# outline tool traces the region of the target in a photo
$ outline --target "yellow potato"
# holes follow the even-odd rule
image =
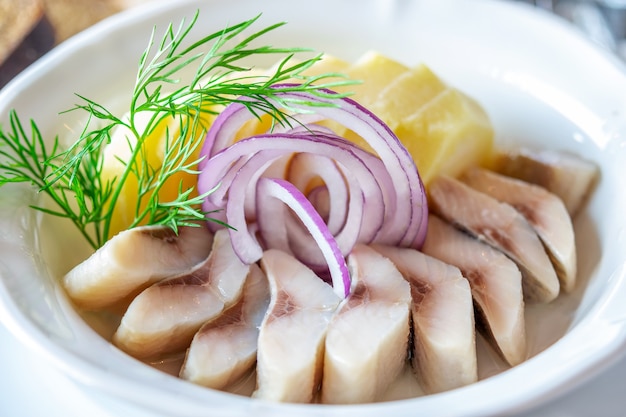
[[[417,112],[433,98],[448,88],[426,65],[420,65],[414,68],[408,69],[390,80],[386,84],[379,86],[377,98],[369,103],[360,101],[358,96],[357,100],[375,114],[395,132],[402,123],[404,119]],[[344,136],[368,150],[372,150],[362,139],[352,132],[343,132]],[[369,85],[369,77],[367,73],[363,73],[365,85]],[[377,71],[374,66],[370,68],[372,72]]]
[[[136,139],[127,128],[119,128],[112,134],[111,141],[104,149],[104,158],[101,176],[102,184],[115,180],[119,182],[127,165],[132,159],[132,151],[136,146]],[[179,121],[171,118],[164,118],[149,134],[143,145],[143,149],[136,158],[138,168],[142,170],[141,161],[146,160],[146,168],[156,172],[163,164],[168,134],[171,142],[181,135]],[[141,203],[138,209],[139,184],[136,176],[131,173],[126,179],[116,202],[111,219],[109,238],[130,226],[136,217],[136,213],[146,207],[146,197]],[[197,177],[191,174],[180,172],[170,177],[164,184],[158,194],[159,201],[168,202],[176,200],[181,184],[183,190],[196,187]],[[211,116],[203,116],[202,126],[196,126],[193,135],[198,141],[203,139],[203,133],[210,123]],[[144,129],[152,113],[145,112],[140,114],[137,124],[140,131]],[[189,160],[197,160],[200,149],[199,145]]]
[[[484,164],[491,153],[493,141],[493,131],[486,113],[475,101],[458,90],[447,85],[425,65],[419,65],[402,71],[403,66],[376,53],[369,53],[346,72],[351,76],[358,76],[365,82],[355,90],[354,98],[375,114],[393,130],[412,156],[426,186],[433,177],[441,174],[456,175],[469,166]],[[351,131],[340,130],[337,132],[368,150],[372,150],[363,140]]]
[[[375,51],[371,51],[366,53],[353,65],[345,69],[345,73],[350,79],[364,82],[344,87],[339,91],[344,92],[354,92],[352,98],[367,108],[377,101],[381,92],[405,72],[409,71],[410,68]]]
[[[350,94],[350,97],[364,106],[368,107],[378,100],[379,93],[402,74],[409,71],[409,67],[376,52],[371,51],[366,53],[352,65],[347,62],[331,55],[325,55],[304,72],[303,75],[316,76],[327,73],[342,74],[352,80],[363,82],[359,83],[334,87],[333,90],[339,93]],[[252,120],[245,124],[238,134],[239,139],[262,133],[271,128],[272,119],[268,116],[263,116],[261,120]],[[345,128],[337,123],[330,121],[323,121],[319,123],[330,128],[341,136],[350,136]],[[274,66],[267,71],[272,73]],[[338,82],[344,78],[337,78]],[[295,78],[292,82],[299,82]],[[332,81],[330,78],[323,81]]]
[[[487,115],[481,107],[472,99],[455,89],[449,88],[440,94],[418,111],[403,120],[396,130],[396,133],[413,157],[423,181],[426,186],[435,176],[443,174],[455,176],[472,165],[482,165],[486,163],[492,151],[493,139],[493,130]]]
[[[308,76],[317,76],[325,74],[345,74],[350,65],[349,63],[331,55],[324,55],[321,59],[317,61],[301,74]],[[272,117],[268,115],[263,115],[260,120],[256,118],[245,123],[238,133],[237,139],[241,139],[266,132],[271,129],[273,121]],[[350,90],[351,85],[346,87],[341,87],[333,88],[334,91],[344,93]],[[267,75],[275,72],[277,66],[274,66],[269,69],[259,73]],[[337,125],[329,123],[322,123],[334,130],[341,127]],[[285,81],[292,83],[298,83],[302,80],[294,79]],[[329,78],[323,81],[328,82],[334,81]],[[293,65],[297,64],[297,60],[292,60]],[[343,78],[336,78],[337,82],[343,80]]]
[[[401,74],[379,92],[379,98],[371,105],[370,110],[376,114],[393,130],[397,129],[405,118],[409,117],[420,110],[431,100],[439,94],[446,90],[447,86],[425,65],[419,65]]]
[[[345,73],[345,70],[350,67],[350,63],[334,56],[326,54],[327,55],[322,56],[320,60],[316,62],[302,74],[312,76],[316,76],[328,73]]]

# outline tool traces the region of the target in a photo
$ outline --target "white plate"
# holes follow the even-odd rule
[[[410,66],[424,61],[447,81],[476,98],[491,116],[500,144],[522,143],[572,150],[601,163],[603,177],[587,209],[575,222],[580,249],[580,270],[585,289],[563,303],[576,302],[579,307],[569,315],[545,322],[533,344],[546,343],[554,326],[568,329],[567,334],[539,355],[512,370],[456,391],[410,400],[350,407],[278,405],[226,395],[197,387],[137,363],[107,343],[79,319],[53,277],[85,254],[61,252],[62,246],[39,241],[40,218],[24,207],[31,195],[12,188],[3,190],[0,200],[0,319],[26,344],[80,384],[94,391],[170,415],[340,415],[344,416],[413,415],[483,416],[521,410],[551,398],[615,361],[626,343],[625,271],[626,201],[620,191],[626,188],[625,146],[626,76],[617,60],[597,49],[559,19],[516,4],[481,0],[405,1],[352,1],[320,0],[295,6],[293,0],[169,2],[127,13],[99,24],[62,45],[20,76],[0,93],[0,121],[5,122],[9,109],[16,108],[23,120],[32,116],[46,135],[61,134],[77,123],[78,114],[57,115],[77,102],[74,92],[120,109],[132,86],[136,64],[154,25],[162,30],[168,23],[191,17],[198,7],[202,11],[194,35],[209,33],[262,12],[262,22],[288,21],[288,25],[265,38],[266,43],[285,46],[308,46],[352,61],[368,50],[378,50]],[[38,244],[46,245],[49,255],[43,258]],[[56,230],[64,238],[70,232]]]

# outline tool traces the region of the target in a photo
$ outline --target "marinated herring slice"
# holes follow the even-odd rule
[[[405,365],[408,350],[409,320],[411,298],[410,287],[393,263],[369,247],[356,244],[348,258],[348,264],[352,274],[352,286],[351,293],[340,305],[329,326],[325,344],[325,350],[321,399],[321,403],[340,404],[374,402],[397,377]]]
[[[432,211],[451,223],[500,250],[516,262],[522,273],[525,299],[534,302],[550,302],[559,295],[559,281],[553,266],[543,246],[536,233],[523,216],[508,204],[499,202],[493,198],[472,188],[458,180],[445,176],[439,176],[430,185],[430,198]]]
[[[429,215],[429,231],[422,249],[424,253],[459,268],[464,277],[469,281],[476,312],[477,327],[506,362],[513,366],[525,360],[527,356],[527,349],[522,282],[521,274],[516,264],[501,252],[463,232],[435,216]]]
[[[181,378],[188,380],[197,384],[216,389],[224,389],[241,379],[250,372],[256,362],[257,346],[260,325],[267,310],[269,302],[269,287],[265,275],[257,265],[253,263],[248,277],[244,285],[242,296],[238,303],[226,311],[216,319],[205,323],[195,335],[187,352],[180,374]]]
[[[280,402],[309,403],[314,399],[321,380],[324,352],[324,342],[329,322],[340,301],[330,285],[324,282],[307,267],[289,254],[275,249],[265,251],[261,260],[261,266],[268,278],[271,296],[269,307],[260,328],[257,357],[257,387],[253,397]]]
[[[489,195],[502,202],[510,204],[524,216],[542,241],[560,280],[561,288],[566,292],[572,291],[575,285],[577,270],[577,263],[574,231],[570,215],[561,199],[554,194],[539,186],[481,168],[472,168],[464,173],[461,178],[466,183],[477,190]]]
[[[516,152],[500,154],[496,159],[495,170],[505,175],[517,178],[543,187],[561,198],[572,218],[578,213],[590,194],[599,177],[599,170],[596,164],[577,155],[564,151],[544,149],[542,150],[522,149]]]
[[[212,235],[206,227],[181,227],[177,233],[169,227],[161,226],[141,226],[121,232],[112,238],[87,259],[75,267],[64,276],[63,283],[68,294],[75,303],[85,310],[97,310],[113,304],[167,277],[188,271],[207,258],[211,249]]]
[[[113,342],[121,349],[138,358],[151,358],[166,353],[175,352],[188,347],[194,335],[204,323],[217,317],[227,308],[239,300],[244,283],[251,270],[251,266],[242,263],[233,250],[227,229],[221,229],[215,233],[212,251],[206,260],[190,272],[169,278],[152,285],[143,291],[132,301],[123,317],[119,326],[113,337]]]
[[[414,348],[412,364],[423,390],[428,394],[441,392],[465,386],[478,380],[474,314],[470,286],[457,267],[448,264],[413,249],[382,246],[373,247],[393,262],[411,286],[412,303],[413,341]]]

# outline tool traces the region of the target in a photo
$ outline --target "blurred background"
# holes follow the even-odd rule
[[[0,88],[23,69],[57,44],[104,18],[121,11],[153,0],[0,0]],[[526,3],[559,16],[573,23],[591,39],[600,45],[626,60],[626,0],[498,0]]]
[[[24,68],[53,47],[66,39],[105,18],[121,11],[154,0],[0,0],[0,88]]]
[[[556,14],[573,23],[597,43],[619,55],[622,59],[626,59],[626,0],[537,0],[533,1],[525,0],[514,0],[523,3],[527,3]]]

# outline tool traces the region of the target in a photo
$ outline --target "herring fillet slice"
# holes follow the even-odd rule
[[[411,286],[414,354],[411,363],[423,389],[428,394],[441,392],[465,386],[478,380],[474,313],[470,286],[457,267],[453,266],[413,249],[384,246],[372,246],[378,251],[393,262]]]
[[[223,313],[219,318],[204,324],[194,337],[188,350],[180,374],[181,378],[214,389],[224,389],[239,380],[251,370],[256,361],[257,345],[260,325],[266,312],[269,302],[269,287],[265,275],[257,265],[253,264],[249,275],[244,286],[242,296],[238,303]]]
[[[427,254],[459,268],[461,272],[469,281],[474,301],[478,327],[493,347],[507,363],[513,366],[523,362],[527,356],[527,349],[522,282],[521,274],[516,264],[501,252],[461,231],[432,214],[429,217],[429,231],[421,251]]]
[[[369,247],[360,244],[355,246],[348,258],[348,264],[352,274],[352,289],[350,294],[340,305],[329,326],[325,344],[324,364],[321,397],[321,403],[334,404],[364,403],[376,401],[384,390],[398,375],[405,365],[408,351],[409,320],[411,298],[410,287],[393,263]]]
[[[566,292],[571,292],[575,286],[577,269],[576,250],[574,232],[571,218],[562,200],[557,196],[544,188],[524,181],[509,177],[481,168],[472,168],[463,174],[461,178],[467,184],[476,189],[512,206],[524,216],[535,230],[543,243],[559,277],[562,289]]]
[[[324,342],[329,322],[340,301],[330,285],[324,282],[307,267],[291,255],[275,249],[270,249],[263,254],[260,264],[268,279],[271,297],[269,307],[260,328],[257,356],[257,388],[252,397],[280,402],[309,403],[314,399],[321,380],[324,352]]]
[[[170,228],[163,226],[141,226],[121,232],[112,238],[88,258],[68,272],[63,278],[64,287],[72,300],[80,307],[87,310],[96,310],[109,306],[150,285],[167,277],[190,270],[208,257],[212,243],[212,235],[206,227],[180,227],[178,234]]]
[[[580,211],[598,180],[600,174],[598,166],[593,162],[572,153],[565,151],[546,149],[537,150],[533,149],[520,149],[519,151],[501,154],[495,164],[495,169],[502,174],[520,179],[543,187],[561,198],[572,218]]]
[[[166,353],[174,352],[188,347],[194,335],[204,323],[219,316],[224,309],[234,304],[240,298],[243,285],[250,272],[250,265],[243,264],[233,250],[227,228],[215,232],[213,247],[207,259],[191,272],[172,277],[156,283],[142,291],[130,304],[122,319],[120,324],[113,337],[113,343],[129,354],[138,358],[150,358]]]
[[[452,224],[464,230],[500,250],[516,262],[522,273],[524,294],[528,302],[550,302],[558,296],[560,288],[559,281],[554,268],[537,234],[522,215],[512,207],[470,187],[458,180],[445,176],[439,176],[430,185],[430,201],[433,212]]]

